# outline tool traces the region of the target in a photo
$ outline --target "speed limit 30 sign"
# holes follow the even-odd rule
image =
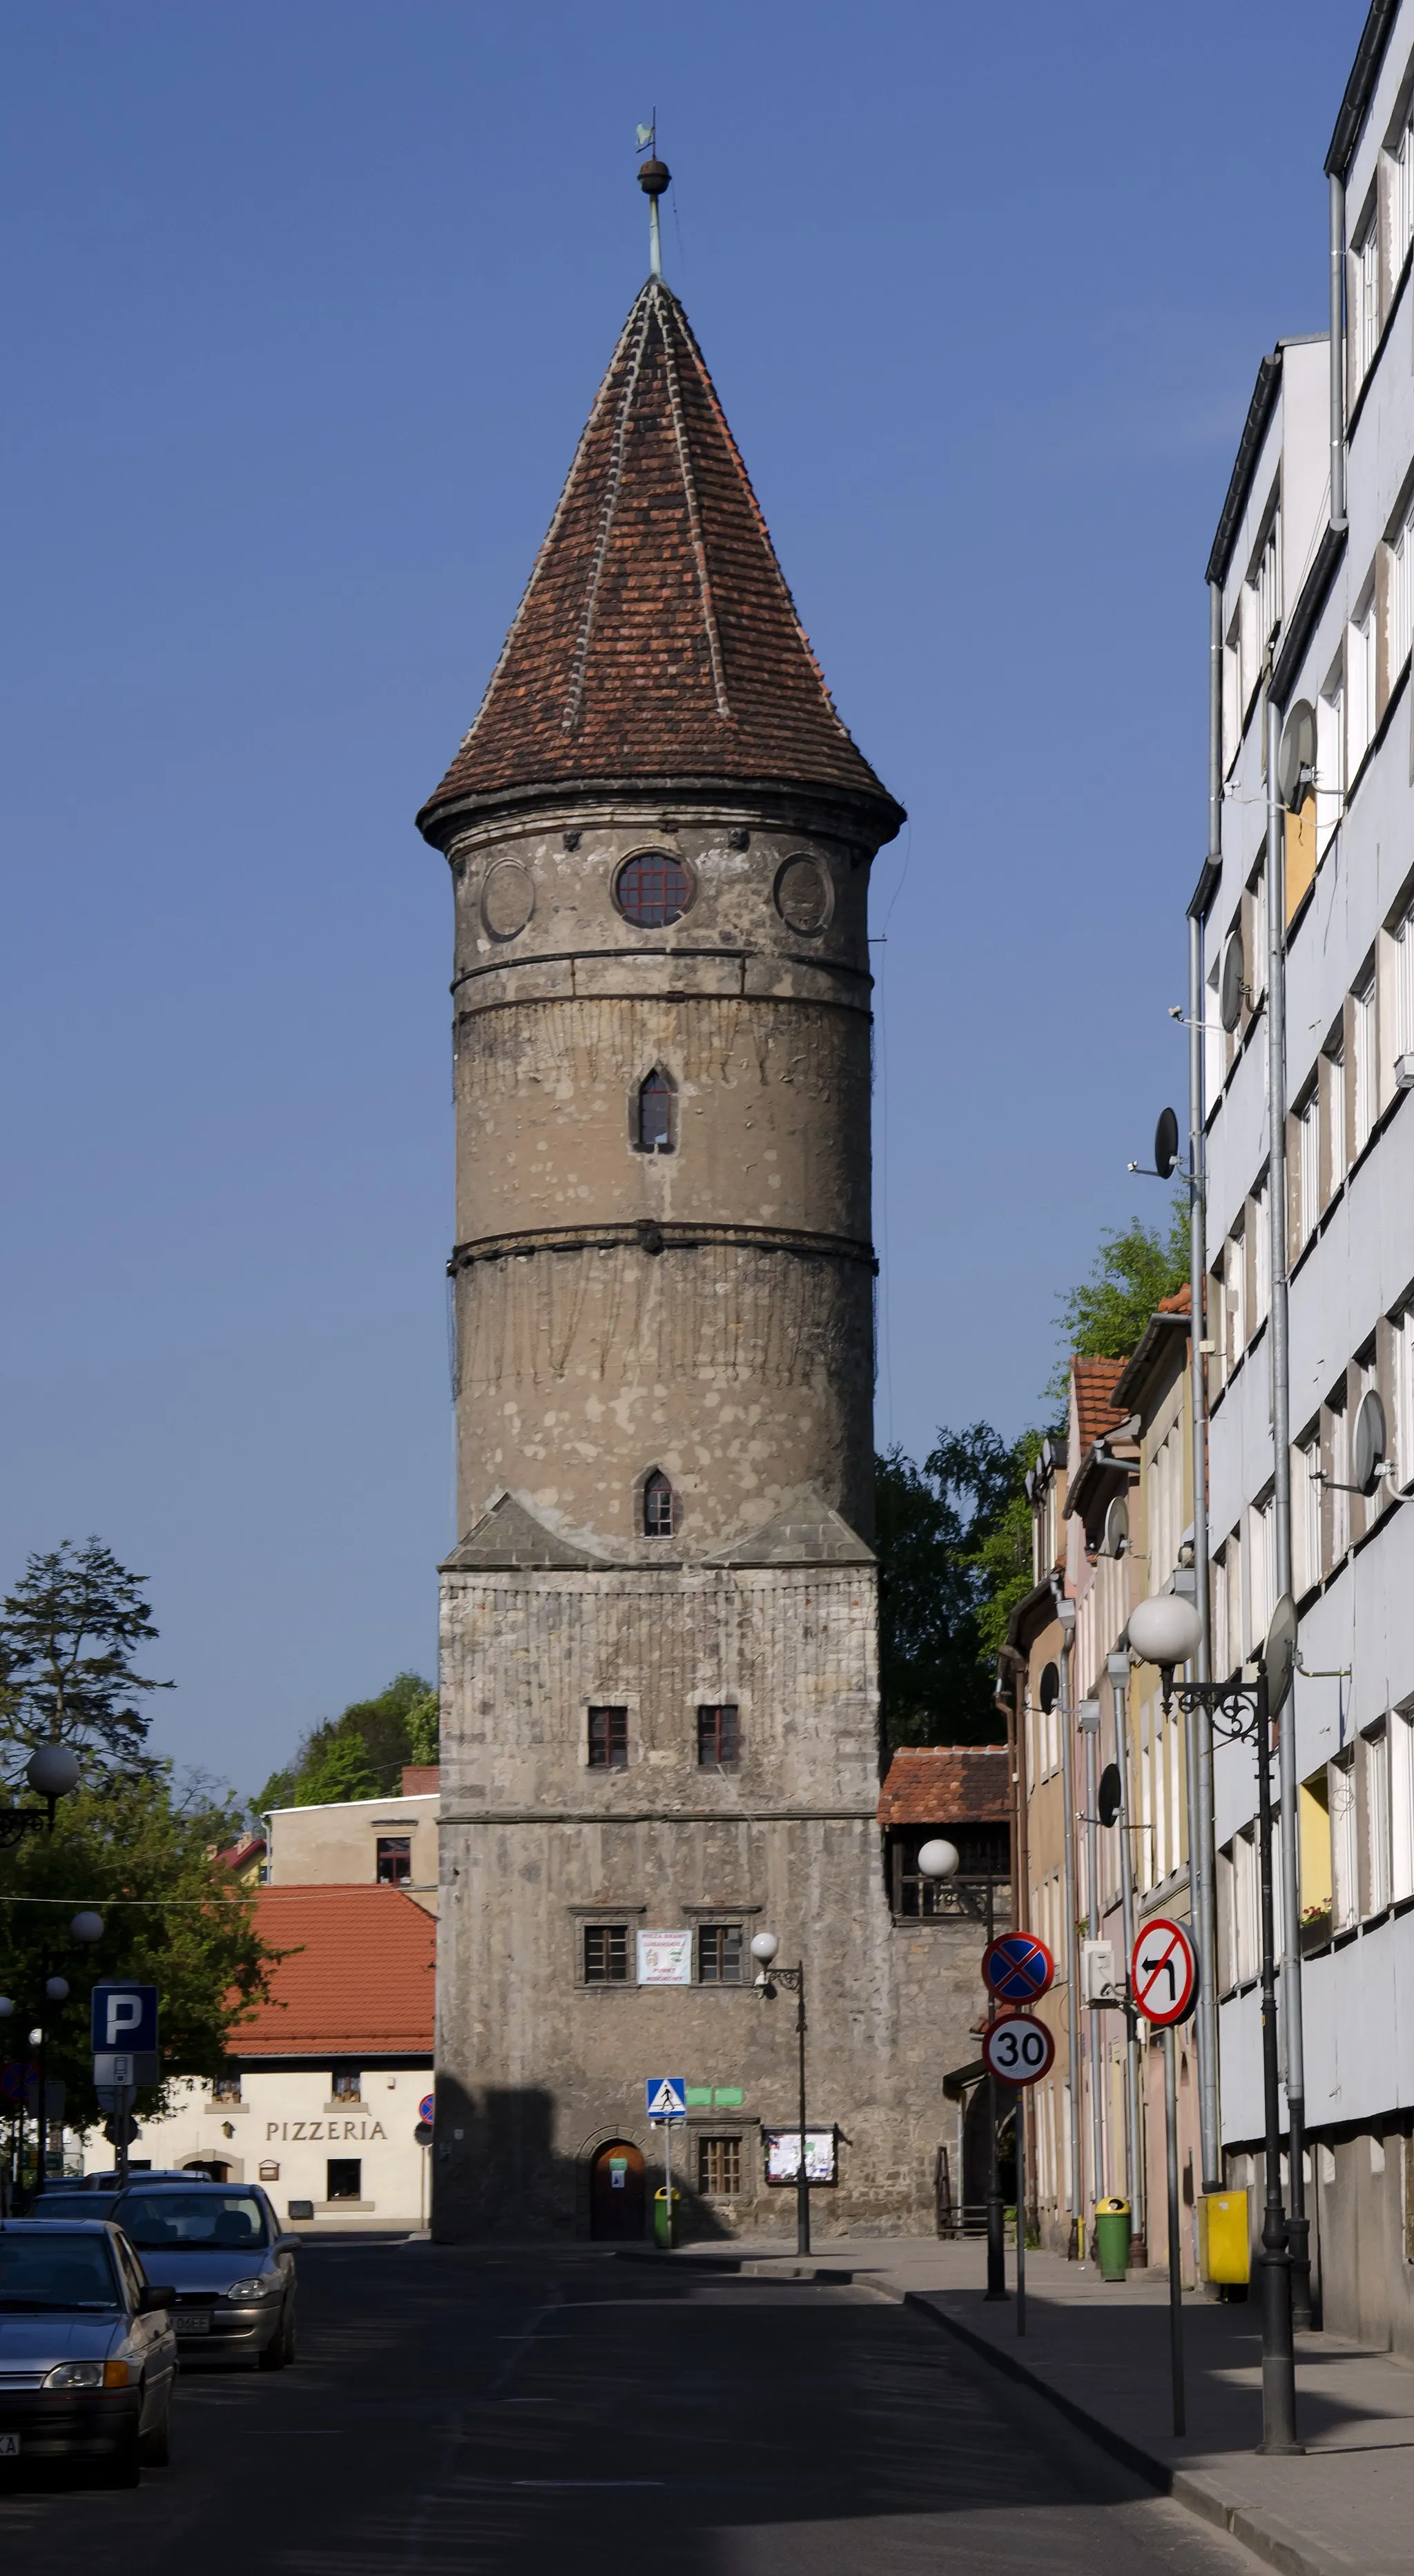
[[[1151,2023],[1161,2027],[1182,2022],[1195,2004],[1198,1965],[1188,1928],[1172,1919],[1159,1917],[1146,1924],[1135,1941],[1130,1963],[1134,2008]]]
[[[1045,2076],[1054,2062],[1055,2045],[1049,2028],[1028,2014],[1018,2012],[1001,2015],[986,2028],[983,2038],[983,2059],[989,2074],[1013,2086],[1032,2084]]]

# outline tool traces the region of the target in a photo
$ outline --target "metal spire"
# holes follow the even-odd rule
[[[641,165],[638,175],[639,185],[650,198],[650,275],[656,279],[662,279],[661,242],[658,200],[670,185],[670,173],[666,165],[656,157],[656,108],[648,128],[640,125],[637,130],[638,147],[648,146],[650,157]]]

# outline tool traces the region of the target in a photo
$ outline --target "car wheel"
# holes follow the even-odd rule
[[[287,2334],[283,2311],[277,2331],[259,2353],[258,2368],[263,2371],[275,2371],[284,2367],[287,2359]]]
[[[169,2396],[158,2422],[139,2437],[138,2456],[142,2466],[160,2468],[170,2465],[171,2445],[171,2402]]]
[[[294,2310],[292,2305],[286,2316],[284,2332],[284,2357],[287,2365],[295,2363],[296,2357],[296,2327]]]
[[[141,2466],[139,2438],[135,2428],[105,2469],[102,2482],[105,2486],[117,2489],[134,2489],[140,2484]]]

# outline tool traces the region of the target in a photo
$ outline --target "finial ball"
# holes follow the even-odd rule
[[[657,198],[666,191],[670,183],[670,173],[665,163],[655,157],[651,157],[641,165],[638,174],[639,186],[652,198]]]

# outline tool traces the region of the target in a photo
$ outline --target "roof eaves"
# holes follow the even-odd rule
[[[1346,547],[1348,529],[1327,527],[1282,638],[1271,680],[1271,695],[1278,705],[1284,706]]]
[[[1398,10],[1399,0],[1372,0],[1353,63],[1324,164],[1326,173],[1344,180],[1360,134]]]
[[[1187,1339],[1190,1320],[1189,1313],[1163,1313],[1157,1311],[1151,1315],[1121,1379],[1117,1383],[1114,1395],[1132,1411],[1140,1407],[1145,1389],[1160,1359],[1171,1346],[1175,1332]]]
[[[1123,1490],[1138,1476],[1140,1462],[1137,1455],[1129,1459],[1116,1458],[1109,1449],[1109,1441],[1116,1435],[1110,1434],[1093,1444],[1068,1490],[1064,1517],[1079,1516],[1083,1522],[1088,1522],[1089,1512],[1100,1499],[1106,1480],[1118,1476]]]
[[[1282,362],[1280,346],[1274,353],[1261,359],[1220,519],[1208,561],[1205,577],[1210,584],[1225,581],[1231,549],[1281,380]]]

